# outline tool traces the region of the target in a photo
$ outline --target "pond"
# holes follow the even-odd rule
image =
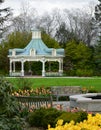
[[[86,98],[97,99],[101,99],[101,95],[97,95],[95,96],[90,96]]]

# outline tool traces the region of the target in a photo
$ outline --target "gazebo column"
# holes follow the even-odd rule
[[[12,76],[12,61],[10,59],[10,66],[9,75]]]
[[[13,72],[15,72],[15,60],[13,63]]]
[[[45,74],[45,59],[43,59],[42,62],[42,75],[44,78]]]
[[[21,76],[24,76],[24,61],[22,59],[21,64]]]
[[[60,60],[59,63],[59,75],[62,76],[63,74],[63,60]]]

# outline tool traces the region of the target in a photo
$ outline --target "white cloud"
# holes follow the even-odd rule
[[[37,10],[39,14],[41,14],[46,11],[50,11],[54,9],[55,8],[62,9],[67,8],[65,9],[78,8],[82,8],[82,6],[86,6],[89,2],[94,1],[96,3],[97,3],[96,0],[5,0],[5,2],[1,5],[4,7],[10,7],[14,10],[14,14],[18,14],[20,10],[21,6],[22,1],[23,2],[27,4],[29,1],[29,3],[31,7],[36,9]]]

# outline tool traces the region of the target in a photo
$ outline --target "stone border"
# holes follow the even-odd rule
[[[101,113],[101,99],[96,99],[88,98],[90,95],[90,97],[93,96],[101,95],[101,93],[86,93],[88,94],[83,94],[70,96],[70,108],[76,108],[77,107],[81,109],[84,109],[91,112],[97,112]]]

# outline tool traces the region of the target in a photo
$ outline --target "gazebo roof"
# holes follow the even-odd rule
[[[41,38],[41,31],[39,30],[33,30],[32,33],[32,39],[24,49],[17,48],[11,49],[9,49],[9,56],[7,57],[12,57],[13,55],[13,51],[16,57],[19,56],[30,56],[32,50],[33,51],[35,52],[35,55],[42,56],[52,56],[52,52],[55,51],[56,55],[54,56],[64,56],[64,49],[60,48],[61,49],[48,48],[44,43]]]

